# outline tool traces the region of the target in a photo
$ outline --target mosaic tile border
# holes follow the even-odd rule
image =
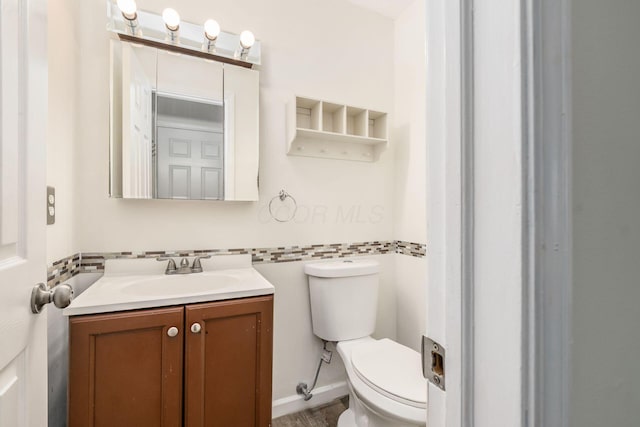
[[[426,257],[426,244],[418,243],[403,241],[395,241],[395,253],[400,254],[407,255],[415,257]]]
[[[80,273],[81,256],[80,252],[75,254],[54,262],[47,268],[47,284],[50,288],[70,279],[72,277]]]
[[[209,249],[195,250],[161,251],[127,252],[95,253],[82,253],[80,268],[81,272],[100,272],[104,270],[104,260],[111,259],[153,258],[164,257],[187,257],[216,255],[251,254],[253,264],[276,263],[290,262],[314,259],[342,258],[352,256],[373,255],[394,253],[396,247],[394,241],[376,241],[372,242],[325,244],[268,248]]]
[[[56,262],[48,270],[48,286],[54,286],[80,273],[99,273],[104,271],[105,259],[125,259],[171,257],[187,257],[215,255],[251,254],[253,264],[279,263],[318,259],[343,258],[353,256],[380,255],[394,253],[422,258],[426,256],[426,244],[408,242],[404,241],[374,241],[370,242],[322,244],[268,248],[207,249],[197,250],[122,252],[88,252],[80,253]]]

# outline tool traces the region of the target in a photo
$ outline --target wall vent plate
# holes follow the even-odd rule
[[[422,340],[422,349],[421,347],[422,358],[423,376],[430,382],[444,391],[445,390],[445,350],[443,346],[431,339],[423,335]]]

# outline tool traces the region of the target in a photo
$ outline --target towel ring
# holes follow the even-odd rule
[[[296,200],[289,194],[285,190],[281,190],[277,196],[273,197],[269,203],[269,211],[273,219],[279,222],[288,222],[292,220],[295,216],[298,208]],[[292,200],[294,206],[292,214],[286,219],[280,219],[274,214],[273,209],[273,205],[274,201],[278,199],[283,202],[288,198]]]

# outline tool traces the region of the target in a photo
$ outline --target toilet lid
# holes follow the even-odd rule
[[[388,339],[376,340],[353,350],[351,356],[351,361],[355,372],[361,380],[380,393],[392,399],[415,407],[426,408],[427,394],[427,384],[422,374],[420,353]]]

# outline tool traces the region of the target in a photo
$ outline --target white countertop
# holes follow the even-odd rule
[[[252,267],[250,257],[232,255],[216,257],[202,261],[204,272],[181,275],[165,275],[166,260],[162,263],[152,259],[130,260],[107,260],[105,267],[105,275],[73,301],[62,313],[68,316],[102,313],[223,300],[274,294],[274,286]]]

